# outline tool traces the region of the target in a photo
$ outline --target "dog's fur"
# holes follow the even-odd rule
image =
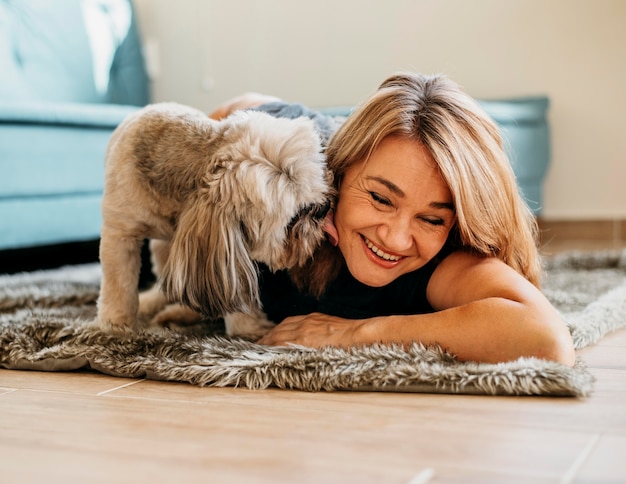
[[[172,103],[152,104],[128,117],[114,132],[107,149],[100,256],[103,274],[96,324],[108,330],[135,327],[140,319],[152,319],[153,323],[192,319],[225,317],[227,334],[258,338],[271,327],[260,308],[257,263],[264,263],[272,270],[302,267],[323,240],[323,220],[328,208],[332,179],[325,167],[321,144],[312,122],[307,119],[280,119],[261,112],[239,111],[221,121],[214,121],[198,110]],[[139,298],[137,289],[140,266],[140,250],[144,239],[151,239],[153,270],[158,277],[157,285]]]

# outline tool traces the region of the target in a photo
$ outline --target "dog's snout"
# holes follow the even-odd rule
[[[330,201],[326,200],[323,204],[314,204],[309,207],[308,212],[310,217],[316,220],[321,220],[325,218],[328,213],[330,209],[331,205]]]
[[[292,219],[289,224],[289,228],[291,228],[300,220],[304,218],[308,218],[314,220],[323,220],[326,216],[330,209],[331,205],[330,201],[326,201],[321,204],[313,204],[303,207]]]

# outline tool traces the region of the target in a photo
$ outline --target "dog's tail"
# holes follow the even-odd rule
[[[183,303],[208,318],[215,319],[229,313],[238,312],[249,313],[260,306],[257,265],[250,257],[244,236],[238,226],[224,210],[216,210],[214,205],[197,199],[180,217],[167,262],[164,268],[161,283],[163,291],[170,301]]]

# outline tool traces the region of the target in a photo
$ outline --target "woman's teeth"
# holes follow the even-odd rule
[[[397,261],[402,258],[399,256],[389,254],[377,247],[368,239],[364,237],[365,244],[369,249],[379,257],[385,260],[392,261]]]

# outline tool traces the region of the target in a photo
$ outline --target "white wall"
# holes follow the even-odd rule
[[[543,216],[547,219],[626,219],[626,0],[385,0],[296,0],[135,0],[154,75],[155,101],[174,100],[208,110],[230,97],[252,89],[314,106],[357,103],[366,98],[387,75],[400,69],[430,73],[443,72],[462,84],[471,95],[484,99],[519,95],[548,94],[552,103],[550,114],[553,137],[553,157],[546,184]]]

